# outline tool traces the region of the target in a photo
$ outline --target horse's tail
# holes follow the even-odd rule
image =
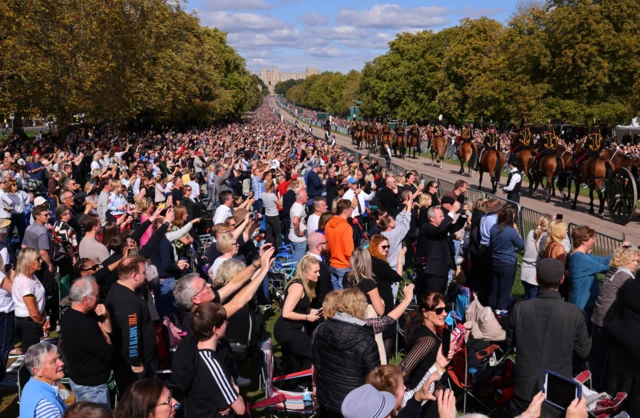
[[[502,165],[502,161],[500,157],[500,153],[498,151],[494,151],[496,155],[496,161],[494,169],[494,177],[495,179],[499,179],[501,175]]]
[[[470,145],[471,151],[471,155],[470,159],[469,164],[473,166],[476,166],[476,162],[478,157],[476,147],[471,144]]]
[[[564,170],[564,165],[563,161],[560,156],[556,155],[556,161],[557,165],[556,169],[556,173]]]
[[[609,178],[611,175],[613,171],[613,168],[610,161],[609,160],[605,160],[605,170],[606,178]]]

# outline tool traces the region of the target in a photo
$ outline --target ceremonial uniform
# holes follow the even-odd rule
[[[505,186],[503,190],[507,193],[507,199],[519,204],[520,200],[520,191],[522,180],[522,176],[520,171],[517,166],[518,162],[517,157],[512,153],[509,159],[509,164],[511,168],[507,181],[507,186]]]
[[[327,119],[325,122],[325,139],[328,140],[330,136],[331,130],[331,125],[329,120]]]
[[[593,157],[599,155],[603,148],[604,143],[602,137],[600,133],[600,128],[598,125],[594,125],[584,144],[585,151],[576,161],[576,171],[578,170],[580,165],[586,160]]]
[[[549,125],[547,129],[542,138],[542,148],[534,158],[534,167],[536,167],[540,159],[546,156],[555,154],[558,144],[558,140],[555,134],[553,125]]]
[[[531,146],[532,142],[532,136],[530,130],[530,126],[527,122],[517,135],[517,144],[511,151],[511,153],[515,153],[515,152],[527,149]]]
[[[492,150],[499,151],[499,146],[500,142],[499,137],[495,129],[494,124],[490,125],[486,135],[484,136],[483,141],[484,146],[482,152],[481,152],[476,164],[476,170],[479,170],[479,165],[482,160],[483,156],[487,151]],[[463,140],[464,143],[464,137]]]

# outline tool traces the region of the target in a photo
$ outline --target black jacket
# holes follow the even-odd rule
[[[457,221],[453,224],[453,220],[447,213],[438,228],[429,222],[421,226],[421,230],[418,238],[419,242],[417,253],[417,257],[423,260],[424,267],[425,271],[432,275],[439,276],[446,276],[450,269],[455,269],[454,250],[452,239],[452,234],[464,227],[467,217],[459,216]]]
[[[370,327],[355,324],[331,318],[318,327],[312,348],[311,360],[318,373],[317,386],[316,390],[318,401],[322,408],[335,413],[340,413],[343,400],[350,391],[364,384],[364,380],[367,374],[376,367],[380,365],[380,358],[373,331]]]
[[[312,301],[312,308],[319,308],[321,307],[325,297],[327,294],[334,290],[333,285],[331,279],[331,268],[327,262],[321,261],[320,264],[320,275],[316,284],[316,297]]]
[[[515,366],[515,393],[519,398],[530,401],[536,393],[542,390],[542,378],[544,370],[549,370],[572,379],[572,361],[574,353],[579,359],[586,359],[590,350],[590,341],[587,329],[587,319],[585,313],[577,306],[563,301],[559,292],[541,288],[536,298],[517,302],[510,313],[510,323],[507,329],[507,345],[516,348],[518,359]]]
[[[384,312],[385,316],[395,308],[395,299],[393,295],[392,284],[402,281],[402,277],[392,268],[386,260],[382,260],[375,257],[371,257],[372,261],[372,269],[374,278],[377,282],[377,286],[381,299],[385,302]],[[393,337],[396,332],[396,327],[388,327],[383,332],[383,337],[386,338]]]

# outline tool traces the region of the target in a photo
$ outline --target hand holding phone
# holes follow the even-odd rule
[[[450,350],[451,342],[451,332],[446,326],[443,330],[442,335],[442,343],[441,348],[442,354],[446,357],[447,357]]]

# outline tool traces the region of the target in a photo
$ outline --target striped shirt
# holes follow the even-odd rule
[[[34,418],[58,418],[62,417],[61,412],[57,406],[47,400],[43,399],[37,405],[35,411]]]
[[[234,403],[239,397],[232,384],[230,374],[222,361],[218,360],[217,354],[214,350],[206,349],[198,350],[198,358],[197,371],[188,395],[187,401],[190,417],[215,418],[221,417],[220,412]]]

